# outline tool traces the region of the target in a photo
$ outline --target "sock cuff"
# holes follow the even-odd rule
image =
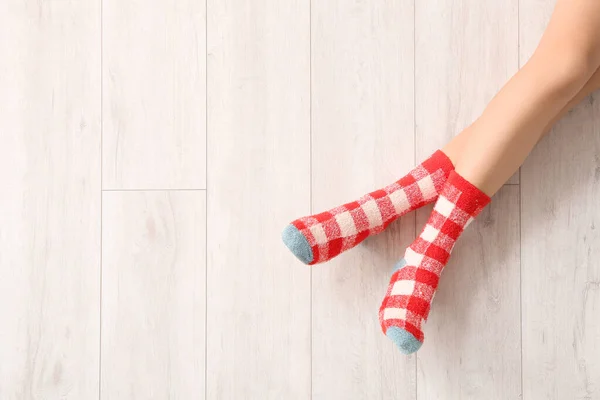
[[[422,164],[429,172],[433,172],[437,169],[442,169],[447,177],[455,168],[449,157],[441,150],[437,150],[426,160]]]
[[[466,197],[467,203],[462,208],[473,216],[475,216],[490,203],[491,199],[490,197],[474,185],[461,176],[456,171],[452,171],[449,176],[447,181],[447,185],[452,186],[459,190]]]

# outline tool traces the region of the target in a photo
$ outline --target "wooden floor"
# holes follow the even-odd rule
[[[1,0],[0,5],[0,349],[0,399],[116,399],[310,399],[335,400],[366,399],[600,399],[600,103],[591,98],[558,125],[464,235],[445,273],[425,331],[425,344],[417,356],[402,356],[381,333],[376,314],[393,266],[427,218],[428,209],[406,216],[389,230],[327,264],[309,268],[298,263],[280,242],[280,231],[291,219],[335,206],[394,180],[473,121],[500,87],[531,55],[551,14],[554,0],[385,0],[381,1],[239,0]]]

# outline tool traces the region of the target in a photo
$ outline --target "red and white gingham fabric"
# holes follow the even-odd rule
[[[438,150],[428,159],[411,171],[401,179],[386,187],[368,194],[357,200],[316,215],[300,218],[291,223],[295,226],[307,240],[312,249],[313,259],[310,265],[326,261],[355,246],[371,235],[382,232],[389,224],[401,216],[435,200],[453,167],[452,163],[444,153]]]
[[[406,265],[393,274],[379,312],[380,321],[384,334],[390,326],[399,327],[412,334],[418,341],[423,342],[422,323],[426,321],[442,270],[447,263],[456,241],[468,225],[490,201],[489,197],[454,171],[451,172],[426,225],[419,237],[407,248],[404,258]]]

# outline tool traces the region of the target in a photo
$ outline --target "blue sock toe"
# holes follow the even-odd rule
[[[407,355],[416,352],[422,346],[422,342],[418,341],[412,334],[401,328],[394,326],[390,326],[386,332],[386,336],[395,343],[402,352]]]
[[[282,237],[284,243],[293,254],[301,261],[306,264],[312,263],[313,259],[313,253],[311,247],[308,242],[306,238],[302,234],[294,225],[290,224],[283,230]]]

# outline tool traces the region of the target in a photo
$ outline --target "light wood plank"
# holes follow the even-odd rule
[[[461,239],[442,278],[425,331],[425,344],[418,354],[418,398],[427,400],[453,398],[476,399],[482,398],[499,399],[518,398],[520,392],[519,237],[518,186],[506,186],[493,200],[492,204]],[[518,68],[518,1],[514,0],[500,2],[472,0],[457,2],[449,0],[437,0],[432,3],[416,3],[416,144],[418,160],[425,158],[475,120],[489,101]],[[418,212],[417,224],[419,231],[429,216],[430,208]],[[509,183],[518,183],[514,176]]]
[[[520,293],[519,204],[519,186],[512,185],[503,187],[494,197],[491,203],[461,237],[444,272],[424,331],[425,337],[424,345],[418,354],[418,399],[520,399],[521,388]],[[420,212],[418,220],[419,228],[426,223],[428,216]]]
[[[600,379],[600,322],[597,311],[600,306],[600,250],[597,245],[600,240],[598,202],[600,194],[600,140],[597,134],[597,125],[600,120],[600,108],[597,102],[587,101],[556,127],[549,137],[543,140],[522,168],[523,190],[522,194],[523,308],[523,378],[525,398],[573,399],[592,399],[600,397],[600,390],[596,384]]]
[[[103,0],[103,78],[104,87],[103,116],[103,183],[105,189],[205,189],[206,139],[206,67],[205,0],[145,0]]]
[[[208,3],[209,70],[208,105],[209,158],[208,195],[208,314],[207,399],[310,399],[310,269],[297,262],[281,242],[280,232],[290,220],[309,212],[310,181],[309,92],[309,2],[302,0],[281,1],[275,0],[215,0]]]
[[[205,336],[205,276],[206,245],[205,193],[201,191],[157,192],[107,192],[103,194],[102,273],[102,366],[101,399],[203,399],[205,392],[204,384]]]
[[[57,1],[35,2],[16,0],[2,0],[0,6],[0,170],[1,187],[0,206],[0,398],[10,400],[33,399],[98,399],[99,352],[100,218],[100,12],[98,1]]]
[[[357,198],[363,194],[393,182],[414,167],[413,48],[413,1],[373,2],[336,0],[312,3],[312,106],[313,212],[319,212]],[[415,398],[415,357],[404,357],[382,333],[377,313],[394,265],[414,235],[414,215],[409,215],[392,225],[389,230],[326,264],[313,267],[313,399]]]
[[[435,0],[416,3],[416,52],[415,56],[416,74],[416,132],[418,161],[445,145],[450,139],[472,123],[480,116],[486,106],[508,79],[518,71],[518,0],[497,1],[493,0],[466,0],[458,2],[451,0]],[[518,184],[519,178],[516,173],[507,183]]]
[[[551,134],[541,142],[522,168],[522,183],[523,319],[523,398],[564,399],[594,399],[600,397],[600,389],[597,384],[600,380],[600,321],[596,315],[600,304],[600,250],[597,245],[600,241],[598,202],[600,195],[600,139],[597,134],[597,127],[600,120],[600,106],[595,95],[588,99],[557,125]],[[552,12],[554,1],[521,0],[521,61],[526,61],[532,54],[543,32]]]
[[[528,398],[560,399],[564,398],[591,399],[600,397],[600,391],[595,383],[600,380],[600,324],[596,311],[600,306],[600,266],[597,261],[600,254],[598,247],[600,218],[597,205],[600,194],[600,143],[596,127],[600,118],[600,108],[597,103],[587,101],[556,127],[549,137],[542,141],[522,169],[523,189],[522,198],[523,220],[523,357],[524,395]]]

